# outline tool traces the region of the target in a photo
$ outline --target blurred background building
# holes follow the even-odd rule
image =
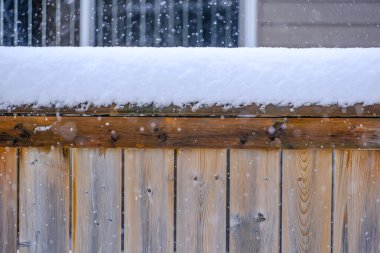
[[[274,47],[380,47],[380,1],[374,0],[311,0],[307,1],[297,0],[0,0],[0,46],[77,46],[81,45],[96,46],[139,46],[162,47],[180,46],[189,47],[228,47],[249,46]]]
[[[261,0],[258,6],[258,45],[274,47],[282,46],[291,47],[376,47],[380,46],[380,1],[376,0],[311,0],[307,1],[297,0]]]

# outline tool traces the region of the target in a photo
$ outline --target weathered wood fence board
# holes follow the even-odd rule
[[[105,117],[0,117],[0,146],[29,146],[44,147],[56,146],[79,147],[122,147],[151,148],[181,148],[185,147],[202,148],[307,148],[317,147],[332,148],[380,148],[380,118],[288,118],[193,118]]]
[[[226,150],[218,149],[181,149],[178,151],[177,174],[177,208],[176,212],[177,222],[177,240],[176,244],[178,252],[213,252],[217,253],[225,251],[226,237],[226,176],[227,170]]]
[[[193,148],[170,149],[100,148],[20,148],[19,157],[17,148],[0,148],[0,252],[16,252],[18,243],[20,252],[78,252],[131,252],[175,252],[224,252],[229,248],[230,252],[380,252],[380,150],[328,149],[278,150],[272,149],[215,149]]]
[[[17,181],[17,148],[6,148],[0,147],[0,252],[17,252]]]
[[[68,252],[69,248],[69,221],[70,217],[69,210],[69,154],[67,149],[57,148],[53,149],[47,148],[22,148],[20,156],[20,197],[20,217],[20,252]]]
[[[231,149],[230,168],[230,238],[231,242],[230,247],[230,252],[242,253],[255,252],[279,252],[279,245],[280,199],[280,150],[243,150]]]
[[[283,150],[283,185],[282,192],[283,196],[282,201],[282,252],[331,252],[331,218],[332,174],[332,150],[309,150]]]
[[[73,173],[72,177],[73,193],[73,253],[112,252],[121,252],[121,188],[122,149],[73,149],[72,154],[72,163]]]
[[[346,150],[335,150],[336,161],[335,165],[334,188],[334,252],[366,252],[371,253],[380,252],[380,151]]]
[[[166,253],[173,252],[174,246],[174,154],[174,150],[166,149],[126,149],[124,152],[124,179],[125,185],[124,198],[125,208],[124,233],[125,239],[124,252],[159,252]]]

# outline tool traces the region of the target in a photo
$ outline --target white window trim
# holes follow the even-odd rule
[[[257,38],[258,16],[258,0],[242,0],[240,1],[239,34],[239,46],[244,47],[257,47]]]

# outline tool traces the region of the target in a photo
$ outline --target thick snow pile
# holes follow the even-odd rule
[[[98,105],[135,103],[140,105],[154,103],[158,106],[171,105],[181,105],[193,102],[201,104],[230,104],[236,106],[243,104],[290,104],[297,106],[308,104],[316,104],[327,105],[332,104],[349,105],[357,103],[371,104],[380,102],[380,49],[283,49],[261,48],[252,49],[180,48],[155,49],[151,48],[18,48],[0,47],[0,108],[19,105],[32,104],[39,106],[47,106],[53,104],[71,106],[86,102]]]

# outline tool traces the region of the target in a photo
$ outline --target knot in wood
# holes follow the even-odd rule
[[[266,219],[262,213],[260,212],[259,212],[256,218],[256,222],[259,223],[264,222]]]
[[[168,134],[162,131],[163,130],[157,127],[156,126],[153,130],[153,135],[162,142],[165,142],[167,140],[168,136]]]
[[[29,140],[32,134],[31,132],[24,128],[23,124],[21,123],[19,123],[14,126],[14,130],[16,131],[15,137],[13,139],[13,145],[20,144],[18,143],[25,144],[29,141]]]
[[[275,140],[277,138],[281,139],[281,138],[284,134],[285,133],[286,125],[284,122],[276,122],[275,124],[271,126],[267,129],[266,134],[267,134],[269,139],[271,142]]]
[[[168,137],[167,133],[161,133],[157,135],[157,137],[161,142],[165,142],[167,139],[167,135]]]
[[[241,134],[239,137],[240,143],[241,145],[245,145],[247,143],[248,139],[248,135],[246,134]]]
[[[30,241],[27,241],[23,242],[19,242],[19,246],[22,247],[30,247],[31,246],[31,242]]]

